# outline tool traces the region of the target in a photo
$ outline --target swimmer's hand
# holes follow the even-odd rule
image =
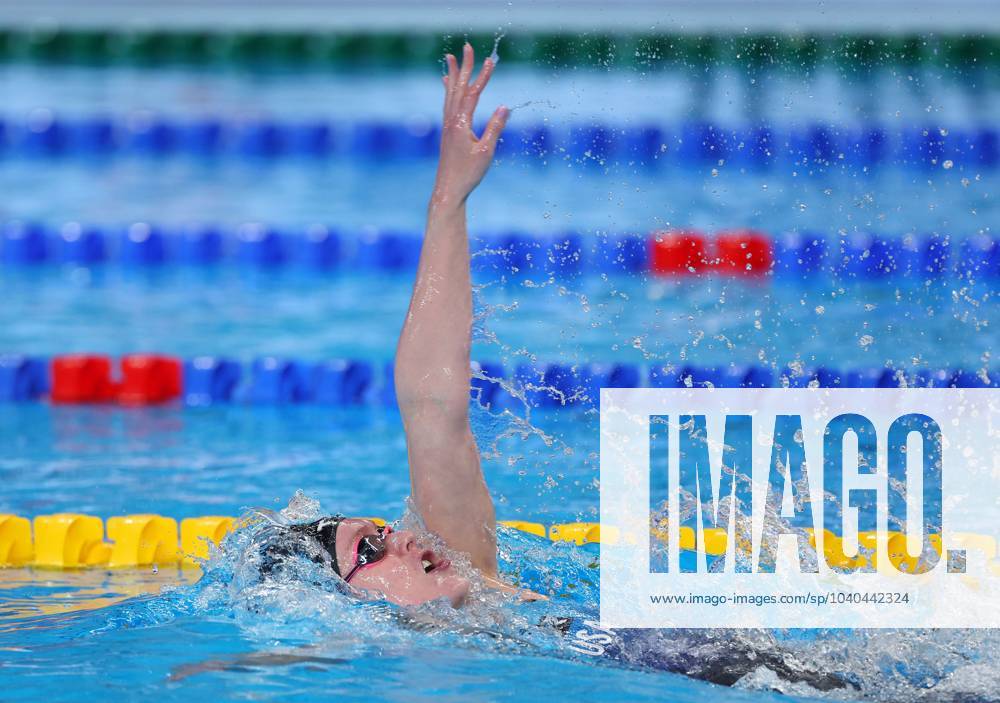
[[[461,205],[480,182],[491,164],[497,142],[509,116],[509,110],[503,106],[496,108],[481,137],[477,138],[472,129],[474,113],[480,96],[491,76],[495,65],[491,58],[486,59],[475,81],[469,83],[474,65],[474,53],[470,44],[465,43],[460,69],[454,55],[447,54],[448,73],[443,79],[446,93],[445,98],[439,166],[431,205]]]

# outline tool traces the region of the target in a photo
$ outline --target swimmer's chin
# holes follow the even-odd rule
[[[470,580],[462,576],[449,574],[449,575],[441,577],[438,583],[442,593],[442,597],[455,609],[460,608],[467,603],[471,592],[472,585]]]
[[[402,591],[388,588],[384,591],[376,589],[363,589],[362,592],[366,598],[373,600],[384,600],[400,607],[418,607],[437,602],[459,609],[469,602],[472,591],[472,581],[462,575],[450,573],[435,573],[427,576],[433,578],[433,586],[421,588],[423,593],[415,593],[413,589]],[[531,601],[548,600],[547,596],[506,583],[494,577],[481,576],[482,584],[491,590],[515,597],[522,601]],[[449,570],[450,565],[441,569],[442,572]]]
[[[461,608],[468,601],[471,590],[471,581],[461,576],[453,574],[446,575],[442,574],[436,576],[431,587],[421,589],[423,593],[415,593],[411,590],[407,591],[395,590],[391,588],[384,590],[368,588],[358,590],[365,600],[383,600],[404,608],[418,607],[434,603],[446,604],[456,609]]]
[[[457,609],[462,607],[468,600],[471,590],[471,582],[466,579],[462,579],[462,584],[455,591],[450,601],[453,608]]]

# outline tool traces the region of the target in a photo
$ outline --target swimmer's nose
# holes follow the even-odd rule
[[[385,542],[388,552],[395,554],[403,554],[417,548],[415,533],[406,530],[386,532]]]

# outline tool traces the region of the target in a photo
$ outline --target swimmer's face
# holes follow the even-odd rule
[[[468,595],[470,583],[467,579],[456,573],[450,561],[419,543],[415,534],[406,530],[387,532],[384,537],[386,552],[384,558],[372,564],[363,566],[351,578],[350,584],[360,590],[381,594],[386,600],[401,605],[416,605],[445,597],[454,607],[459,607]],[[369,520],[345,519],[337,530],[337,558],[341,574],[348,575],[356,563],[358,544],[363,537],[377,534],[378,526]]]

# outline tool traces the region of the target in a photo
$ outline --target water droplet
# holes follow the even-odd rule
[[[498,64],[499,61],[498,48],[500,41],[505,37],[506,33],[504,30],[499,30],[495,37],[493,48],[489,58],[494,65]]]

